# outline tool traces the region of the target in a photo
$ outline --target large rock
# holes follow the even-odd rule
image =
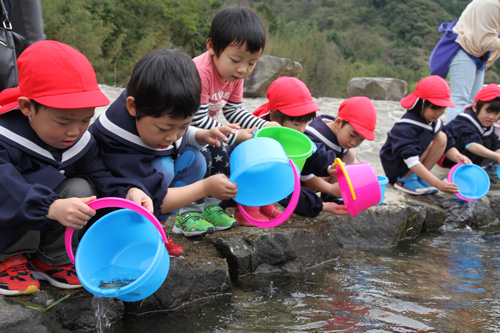
[[[355,77],[348,82],[347,89],[347,93],[349,97],[356,96],[365,96],[377,100],[387,100],[398,101],[408,93],[408,85],[406,81],[392,78],[368,77]]]
[[[290,59],[277,57],[268,55],[262,55],[259,60],[253,72],[244,82],[244,97],[266,97],[267,89],[272,82],[279,77],[286,76],[298,77],[302,70],[302,65],[299,63]]]

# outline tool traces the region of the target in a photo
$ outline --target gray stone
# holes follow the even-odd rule
[[[259,60],[253,72],[244,82],[244,97],[266,97],[267,89],[272,82],[279,77],[284,76],[298,77],[302,70],[302,65],[299,63],[290,59],[277,57],[268,55],[262,55]]]
[[[347,94],[349,97],[356,96],[365,96],[377,100],[387,100],[398,101],[408,94],[408,85],[406,81],[392,78],[370,77],[355,77],[348,82],[347,89]]]

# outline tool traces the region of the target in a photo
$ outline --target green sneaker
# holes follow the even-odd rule
[[[215,228],[215,230],[225,230],[236,227],[237,223],[236,219],[233,218],[227,215],[221,207],[217,205],[212,205],[214,206],[210,206],[204,210],[203,219],[207,221],[212,224]]]
[[[212,233],[215,231],[213,225],[203,219],[200,213],[191,212],[187,212],[181,215],[176,214],[175,223],[172,231],[177,234],[182,234],[187,237],[199,236]]]

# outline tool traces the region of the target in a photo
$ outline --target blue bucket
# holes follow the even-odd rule
[[[378,181],[380,186],[381,194],[381,198],[380,202],[375,205],[379,205],[383,203],[385,195],[386,185],[388,182],[389,181],[387,177],[379,175],[377,175]]]
[[[165,245],[166,237],[162,226],[153,214],[134,202],[120,198],[101,198],[88,203],[89,207],[94,209],[115,207],[124,208],[107,214],[96,221],[86,232],[79,243],[75,258],[72,253],[71,240],[74,229],[66,228],[65,243],[69,258],[75,265],[77,275],[84,288],[95,295],[105,297],[113,297],[129,302],[141,300],[153,294],[164,282],[168,274],[170,263],[169,255]]]
[[[238,193],[234,200],[241,205],[250,206],[262,206],[274,203],[286,197],[293,192],[295,183],[294,172],[283,147],[277,140],[265,137],[255,137],[240,144],[232,151],[230,158],[230,168],[231,172],[230,181],[238,183]]]
[[[474,201],[480,199],[486,195],[490,188],[490,180],[488,175],[484,169],[477,165],[473,164],[458,163],[451,168],[448,175],[448,181],[457,185],[460,192],[453,194],[457,197],[466,201]]]

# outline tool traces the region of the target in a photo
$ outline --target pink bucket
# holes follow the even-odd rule
[[[337,171],[337,178],[341,194],[348,212],[351,216],[356,217],[360,211],[375,205],[381,201],[381,191],[377,175],[372,167],[369,163],[359,163],[346,165],[338,158],[335,159],[335,164]]]

